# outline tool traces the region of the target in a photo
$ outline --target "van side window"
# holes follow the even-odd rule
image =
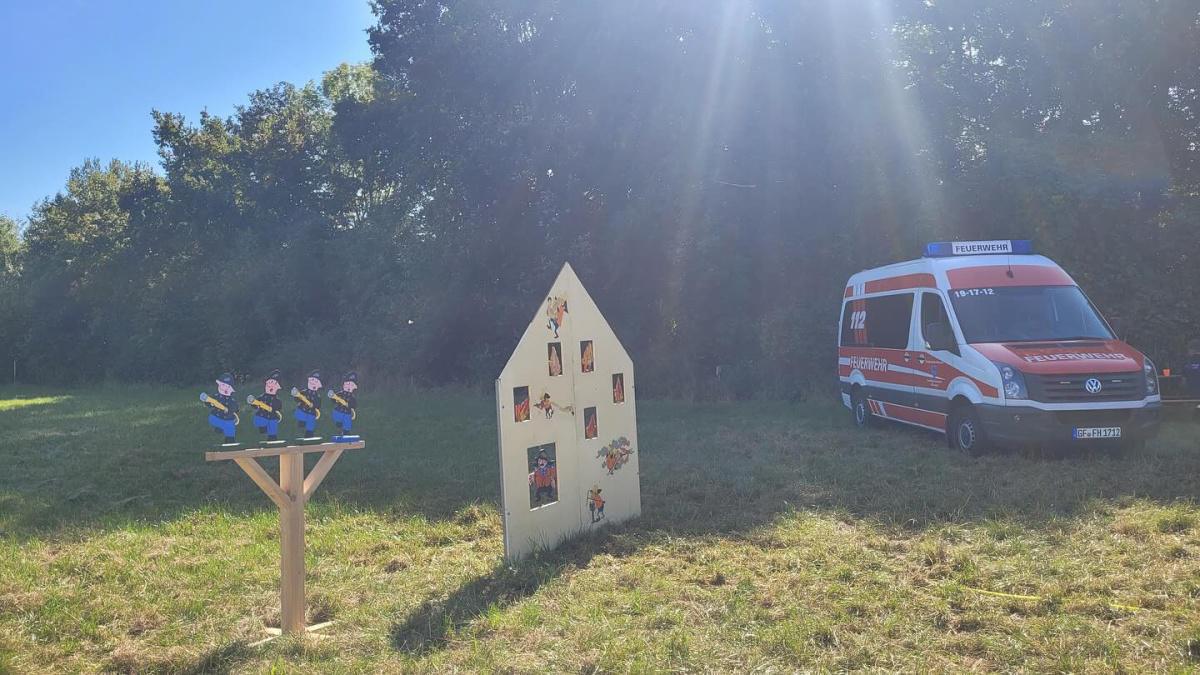
[[[842,318],[841,345],[849,347],[869,347],[895,349],[907,349],[909,341],[909,334],[913,303],[913,293],[903,293],[855,300],[845,303]]]
[[[940,323],[950,328],[950,320],[943,301],[936,293],[931,293],[927,292],[922,294],[921,319],[921,327],[923,339],[927,341],[926,330],[931,324]],[[929,348],[928,341],[923,347]]]
[[[858,323],[862,309],[862,301],[852,301],[843,303],[843,311],[841,323],[840,340],[840,345],[844,347],[849,346],[859,346],[857,328]]]

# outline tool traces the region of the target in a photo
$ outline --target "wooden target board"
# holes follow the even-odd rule
[[[551,288],[540,300],[538,309],[496,383],[505,551],[506,558],[520,558],[536,550],[552,548],[571,535],[640,515],[640,494],[635,385],[632,361],[570,266],[565,264]]]

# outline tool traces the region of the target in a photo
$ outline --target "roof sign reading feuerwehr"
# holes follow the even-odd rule
[[[1001,254],[1032,254],[1032,243],[1028,240],[987,240],[985,241],[944,242],[934,242],[926,245],[925,257],[938,257]]]

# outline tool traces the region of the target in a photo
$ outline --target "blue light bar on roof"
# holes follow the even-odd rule
[[[944,242],[934,242],[926,245],[925,257],[943,257],[998,254],[1014,254],[1023,255],[1033,253],[1031,240],[989,240],[987,241]]]

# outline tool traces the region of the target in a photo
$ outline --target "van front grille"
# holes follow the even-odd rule
[[[1108,409],[1106,410],[1077,410],[1055,411],[1054,416],[1058,423],[1075,427],[1100,427],[1118,425],[1128,422],[1132,414],[1131,409]]]
[[[1044,402],[1092,402],[1141,400],[1144,396],[1144,375],[1140,372],[1119,373],[1056,375],[1031,375],[1027,382],[1032,400]],[[1087,382],[1092,379],[1098,380],[1100,386],[1099,391],[1092,392],[1087,389]]]

